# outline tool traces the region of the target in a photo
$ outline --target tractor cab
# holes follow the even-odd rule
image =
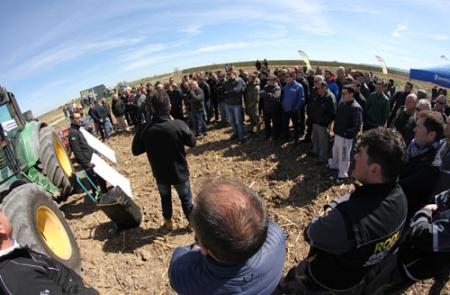
[[[8,135],[13,136],[19,132],[23,129],[26,123],[25,118],[22,114],[13,93],[9,92],[4,89],[0,87],[0,123],[3,129]]]

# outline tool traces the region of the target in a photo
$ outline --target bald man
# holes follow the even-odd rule
[[[74,272],[64,265],[52,259],[25,247],[21,247],[12,237],[13,229],[7,217],[0,210],[0,294],[28,295],[45,294],[68,294],[91,295],[98,294],[96,290],[84,287],[82,279]]]
[[[178,248],[174,251],[169,270],[170,285],[180,294],[271,294],[275,289],[282,275],[285,253],[285,237],[279,226],[268,219],[264,203],[257,194],[240,182],[220,179],[206,185],[197,196],[191,216],[191,222],[198,242],[190,246]]]

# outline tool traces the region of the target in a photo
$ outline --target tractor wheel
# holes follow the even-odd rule
[[[35,184],[34,183],[24,184],[12,190],[4,199],[1,205],[3,213],[8,217],[13,229],[13,237],[20,245],[27,246],[36,251],[49,256],[59,261],[78,273],[80,273],[81,267],[81,261],[79,249],[73,234],[62,213],[48,194]]]
[[[61,141],[57,136],[56,132],[50,126],[46,126],[40,129],[40,139],[39,150],[41,167],[43,172],[55,186],[59,188],[61,198],[67,197],[72,191],[72,185],[70,179],[73,173],[72,165],[69,157]]]

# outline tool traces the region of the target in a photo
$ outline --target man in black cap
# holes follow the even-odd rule
[[[179,197],[181,201],[183,212],[188,220],[192,207],[192,196],[189,179],[189,170],[184,146],[194,147],[196,143],[195,135],[191,131],[185,122],[180,120],[175,120],[169,115],[170,109],[169,97],[164,91],[160,91],[153,97],[151,102],[154,113],[154,117],[151,124],[146,125],[138,130],[133,140],[132,149],[133,155],[138,155],[146,152],[157,184],[161,199],[164,221],[162,225],[166,230],[173,230],[172,216],[171,186],[174,185]]]
[[[265,135],[268,141],[271,137],[274,141],[278,139],[281,131],[281,105],[280,101],[281,97],[281,89],[277,82],[277,77],[274,75],[270,75],[267,84],[260,93],[260,98],[263,103],[263,114],[265,130]]]

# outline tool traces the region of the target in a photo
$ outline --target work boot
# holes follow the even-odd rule
[[[161,226],[161,228],[168,231],[172,231],[173,229],[173,224],[171,219],[165,219]]]
[[[193,232],[193,229],[191,223],[190,223],[186,226],[186,230],[189,232]]]
[[[258,122],[256,126],[256,131],[258,134],[261,130],[261,122]]]

